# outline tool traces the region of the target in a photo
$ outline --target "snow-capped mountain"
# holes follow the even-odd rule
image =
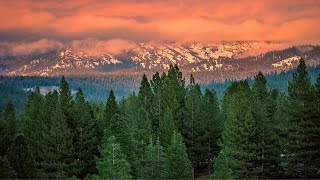
[[[120,73],[145,73],[159,71],[165,71],[169,68],[170,64],[178,64],[183,71],[189,73],[195,73],[205,77],[205,79],[215,79],[236,78],[253,74],[258,71],[271,72],[285,70],[289,69],[295,66],[302,56],[310,66],[320,64],[319,56],[320,52],[319,46],[298,46],[285,49],[285,45],[281,43],[250,41],[252,42],[206,43],[193,42],[153,43],[138,43],[136,47],[116,55],[106,52],[94,56],[87,54],[85,50],[81,51],[66,47],[65,49],[46,53],[33,55],[12,57],[0,57],[0,73],[6,75],[40,76],[75,75],[105,74],[111,73],[115,74]]]

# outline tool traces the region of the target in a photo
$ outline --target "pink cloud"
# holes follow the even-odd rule
[[[0,54],[5,55],[25,55],[33,53],[44,53],[49,51],[56,50],[63,48],[64,46],[62,43],[54,40],[42,39],[41,39],[37,41],[27,42],[2,42],[0,43],[0,47],[2,47],[2,51],[0,51]]]
[[[180,1],[176,0],[166,1],[140,1],[118,0],[103,1],[97,0],[61,1],[35,1],[22,0],[18,1],[0,1],[0,17],[2,17],[2,23],[0,27],[0,38],[8,34],[26,38],[34,36],[39,39],[44,38],[55,38],[71,40],[80,39],[123,39],[129,41],[172,40],[209,40],[213,41],[234,40],[270,40],[293,41],[299,43],[309,42],[320,43],[320,31],[317,25],[320,19],[320,0],[262,0],[258,1],[244,0],[237,1],[205,0],[194,1],[190,0]],[[121,46],[126,43],[117,44]]]
[[[134,42],[128,41],[121,39],[114,39],[103,41],[104,40],[91,39],[88,39],[84,40],[76,40],[72,41],[70,45],[73,49],[78,50],[82,50],[86,52],[87,54],[92,55],[101,55],[102,52],[104,52],[112,54],[118,54],[124,51],[132,49],[136,47],[136,45]]]

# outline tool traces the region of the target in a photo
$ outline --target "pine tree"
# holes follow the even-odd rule
[[[151,138],[150,140],[150,144],[148,145],[145,154],[146,152],[146,163],[143,169],[143,179],[167,179],[167,170],[166,159],[166,155],[163,148],[160,143],[159,139],[157,139],[156,144],[153,144],[153,142]]]
[[[256,166],[255,162],[258,158],[258,145],[253,141],[257,136],[256,122],[252,114],[252,110],[250,106],[250,90],[246,81],[237,82],[230,86],[235,91],[229,94],[225,98],[228,103],[227,107],[228,107],[227,111],[225,110],[227,119],[224,125],[224,130],[222,136],[222,141],[220,145],[222,149],[221,151],[225,153],[225,155],[228,160],[228,166],[231,170],[232,178],[256,178],[261,171],[260,167]]]
[[[0,155],[3,156],[8,153],[7,152],[7,151],[14,139],[14,137],[17,132],[17,123],[14,105],[13,104],[11,100],[9,100],[4,111],[3,116],[1,119],[0,125],[1,139],[0,137],[1,143],[1,153]]]
[[[1,155],[0,158],[0,179],[15,179],[17,176],[16,172],[14,170],[11,166],[7,158],[7,156],[2,157]]]
[[[59,93],[55,90],[55,91],[47,93],[44,98],[43,108],[40,109],[40,117],[38,117],[42,120],[43,124],[43,128],[47,128],[50,124],[51,117],[53,116],[53,113],[56,107],[56,105],[58,101],[59,97]]]
[[[187,93],[185,102],[186,114],[185,120],[183,121],[183,125],[180,132],[181,132],[185,140],[186,144],[188,148],[188,156],[192,163],[193,171],[192,171],[194,174],[194,168],[196,164],[196,162],[198,162],[202,160],[204,151],[208,148],[201,144],[203,144],[203,140],[198,138],[201,138],[200,134],[203,134],[205,126],[201,117],[202,116],[201,107],[201,100],[202,96],[201,91],[199,85],[194,83],[194,80],[192,76],[190,78],[190,84],[188,88],[189,90]]]
[[[168,164],[168,174],[167,178],[172,179],[190,179],[192,178],[192,174],[191,169],[192,169],[191,164],[188,158],[185,145],[183,142],[183,139],[180,133],[178,133],[174,132],[172,136],[171,143],[169,147],[168,148],[168,155],[167,162],[168,160],[167,166]]]
[[[158,134],[159,126],[163,116],[164,107],[168,106],[167,105],[165,100],[163,96],[164,94],[164,88],[165,80],[167,77],[165,73],[164,72],[162,76],[161,77],[157,71],[153,76],[151,83],[150,81],[154,94],[154,95],[152,103],[152,109],[151,113],[152,115],[150,116],[152,123],[153,134]]]
[[[60,101],[63,112],[67,120],[68,126],[71,130],[71,131],[75,129],[76,125],[76,124],[73,118],[72,113],[72,106],[73,102],[72,100],[71,91],[69,85],[64,76],[63,75],[60,85]],[[71,132],[72,134],[74,133],[72,132]]]
[[[288,90],[290,106],[290,121],[293,125],[290,131],[290,135],[289,139],[290,147],[289,168],[289,172],[288,173],[289,177],[298,178],[315,178],[320,177],[317,173],[318,169],[319,155],[318,157],[319,143],[318,139],[319,137],[319,119],[315,117],[316,111],[315,103],[316,98],[315,95],[315,91],[310,82],[310,77],[308,73],[306,65],[303,59],[301,59],[298,66],[297,71],[293,75],[293,79],[289,82],[288,86]]]
[[[148,143],[149,138],[152,136],[152,124],[147,112],[146,111],[143,107],[140,107],[140,105],[138,97],[133,94],[132,94],[125,100],[124,101],[124,105],[122,110],[124,111],[123,115],[126,120],[127,123],[129,128],[132,133],[132,137],[134,141],[133,145],[135,146],[135,150],[134,150],[137,156],[137,158],[141,167],[144,166],[145,162],[145,153],[144,153]],[[141,170],[140,168],[138,174],[137,172],[138,177],[141,177]]]
[[[17,174],[17,178],[22,179],[30,179],[34,178],[35,166],[35,162],[30,151],[27,141],[24,135],[20,134],[21,135],[17,135],[14,141],[8,151],[8,156],[7,156],[12,167],[15,171]]]
[[[25,108],[23,114],[23,126],[22,131],[26,138],[28,146],[30,147],[30,151],[36,163],[36,167],[35,178],[42,178],[41,174],[44,172],[40,172],[42,169],[41,164],[44,159],[44,147],[43,134],[46,134],[49,130],[49,126],[51,123],[51,116],[46,116],[48,115],[44,114],[50,111],[54,111],[49,107],[49,100],[45,101],[43,97],[40,93],[39,87],[37,87],[35,91],[31,92],[27,100]],[[46,105],[43,104],[46,103]]]
[[[114,135],[121,146],[126,157],[131,166],[131,174],[133,178],[137,178],[140,176],[141,172],[140,173],[141,167],[140,161],[138,158],[137,152],[139,143],[138,143],[134,137],[134,128],[129,126],[130,124],[126,118],[118,114],[115,114],[112,118],[110,122],[110,125],[105,132],[105,136],[110,136]]]
[[[222,125],[221,118],[219,103],[219,101],[216,93],[214,90],[210,91],[209,89],[206,89],[202,101],[202,118],[204,127],[204,133],[201,135],[203,140],[203,146],[208,148],[204,156],[206,157],[204,157],[209,163],[209,176],[211,176],[212,160],[216,158],[218,155],[219,151],[218,140],[220,139],[223,127]]]
[[[77,160],[77,177],[82,179],[88,175],[86,174],[96,174],[97,170],[96,171],[95,156],[99,155],[98,146],[99,142],[97,138],[97,133],[94,127],[94,122],[92,117],[90,113],[90,108],[88,104],[85,100],[81,89],[79,89],[76,95],[75,102],[73,106],[73,116],[75,120],[76,124],[74,143],[75,153],[75,157],[73,158]]]
[[[108,138],[104,137],[102,145],[102,149],[100,150],[101,158],[97,159],[97,167],[99,174],[96,179],[131,179],[130,170],[130,165],[126,159],[126,157],[123,153],[120,145],[117,141],[115,136],[111,136]]]
[[[288,148],[288,137],[291,124],[289,121],[288,114],[288,105],[289,107],[288,99],[285,94],[281,93],[277,96],[276,103],[276,110],[273,118],[274,130],[274,136],[275,141],[273,142],[274,146],[274,151],[273,153],[278,155],[273,160],[272,164],[273,162],[272,170],[269,177],[272,178],[286,178],[285,173],[286,169],[288,168],[287,165],[288,164],[287,159],[289,157]]]
[[[163,99],[167,102],[165,103],[173,112],[174,117],[176,126],[177,126],[178,130],[181,130],[183,127],[184,116],[185,100],[185,96],[186,92],[185,85],[185,80],[182,75],[182,73],[178,67],[176,63],[175,65],[170,65],[168,72],[166,77],[162,77],[162,78],[164,82],[164,89],[165,91],[163,96],[166,97]]]
[[[167,109],[164,112],[163,119],[160,123],[159,128],[159,137],[161,142],[163,146],[163,147],[167,148],[170,144],[171,138],[173,134],[173,132],[177,130],[176,125],[175,127],[173,115],[170,109],[169,108],[165,108]]]
[[[146,75],[144,74],[142,78],[142,80],[140,86],[139,94],[138,95],[139,101],[142,107],[150,114],[151,112],[151,108],[153,97],[153,93],[149,82]]]
[[[255,127],[259,133],[257,135],[258,137],[254,140],[258,147],[258,158],[255,164],[257,167],[260,166],[261,171],[258,175],[259,178],[266,178],[270,177],[270,174],[273,169],[273,162],[278,156],[278,154],[275,154],[274,147],[274,142],[277,138],[274,131],[276,124],[272,124],[272,119],[268,117],[268,113],[267,104],[270,98],[270,95],[268,91],[266,86],[267,82],[263,74],[260,71],[255,77],[255,79],[252,90],[252,98],[251,102],[253,111],[252,112],[254,118],[256,123]]]
[[[119,112],[119,108],[115,97],[114,94],[113,90],[110,90],[109,97],[108,97],[104,112],[102,121],[100,123],[99,121],[100,135],[102,135],[105,130],[110,124],[112,118],[115,114]],[[100,139],[102,138],[101,136]]]
[[[47,178],[66,178],[71,176],[74,172],[74,163],[72,157],[74,150],[72,143],[72,138],[70,130],[69,131],[66,117],[63,112],[60,101],[58,101],[57,105],[55,110],[51,121],[51,125],[47,133],[43,132],[43,137],[44,137],[42,145],[44,149],[43,162],[41,162],[42,172],[43,170],[42,178],[46,177]]]
[[[227,149],[225,148],[220,151],[218,156],[215,162],[214,169],[213,179],[232,179],[232,172],[230,168],[230,159],[228,159],[228,155],[227,157],[225,151],[227,151]]]
[[[17,122],[16,117],[15,108],[12,101],[10,99],[7,103],[4,113],[4,119],[7,125],[7,130],[9,131],[7,131],[9,136],[14,137],[14,136],[17,132]]]
[[[0,145],[1,143],[0,150],[0,155],[1,157],[5,155],[7,150],[7,146],[9,145],[5,145],[10,143],[7,142],[9,137],[7,137],[6,132],[6,127],[4,119],[2,113],[0,115]]]

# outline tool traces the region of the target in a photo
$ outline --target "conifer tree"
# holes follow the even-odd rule
[[[114,135],[121,146],[126,157],[131,166],[131,174],[134,178],[138,178],[141,174],[141,166],[140,161],[138,158],[137,152],[138,148],[137,146],[139,145],[134,137],[133,127],[130,127],[127,119],[121,115],[117,114],[115,114],[112,118],[110,122],[110,125],[105,132],[105,136],[110,136]]]
[[[51,121],[51,125],[48,132],[43,134],[44,138],[42,145],[44,149],[44,153],[43,157],[44,161],[41,163],[41,167],[43,167],[43,171],[42,177],[51,178],[64,178],[71,177],[74,173],[74,162],[72,158],[73,152],[74,154],[74,149],[72,143],[72,138],[70,130],[68,128],[67,121],[66,117],[63,112],[60,101],[58,101],[57,105],[55,110]]]
[[[16,117],[15,108],[12,101],[10,99],[7,103],[4,113],[4,119],[7,125],[7,127],[6,127],[8,135],[12,137],[12,139],[17,132],[17,122]]]
[[[143,169],[143,174],[142,178],[145,179],[167,179],[167,172],[166,155],[164,151],[164,149],[161,145],[159,139],[157,139],[156,144],[153,144],[153,142],[151,138],[150,140],[150,144],[148,145],[145,154],[146,152],[146,163]]]
[[[176,126],[177,126],[178,130],[181,130],[183,125],[185,105],[185,96],[186,92],[185,85],[185,80],[182,75],[182,73],[177,65],[178,64],[173,65],[171,64],[168,71],[167,76],[168,77],[161,77],[163,78],[165,90],[164,95],[166,103],[173,112],[174,117]]]
[[[310,76],[308,73],[306,65],[303,59],[301,59],[298,66],[297,71],[293,75],[293,79],[289,82],[288,86],[288,90],[290,106],[289,112],[290,116],[290,121],[293,125],[290,131],[289,144],[290,142],[290,147],[289,168],[288,175],[293,178],[318,178],[319,176],[318,172],[319,158],[318,154],[319,148],[319,119],[315,117],[316,111],[315,104],[316,102],[315,91],[311,84],[310,80]]]
[[[231,167],[230,163],[230,159],[228,159],[228,155],[227,157],[225,151],[227,151],[227,149],[225,148],[220,151],[218,156],[215,162],[214,168],[214,172],[212,180],[213,179],[232,179],[232,172],[230,168]]]
[[[177,131],[177,129],[174,123],[174,120],[173,115],[170,109],[168,108],[166,108],[163,115],[163,119],[160,123],[159,128],[159,138],[163,147],[167,148],[170,144],[171,138],[173,134],[174,131]]]
[[[147,112],[146,111],[143,107],[140,107],[140,105],[138,97],[133,94],[131,94],[124,102],[124,109],[123,107],[124,114],[124,119],[125,117],[127,124],[128,122],[128,127],[130,127],[135,144],[135,151],[141,167],[144,166],[145,162],[145,153],[144,153],[148,143],[149,138],[152,136],[152,124]],[[141,172],[138,173],[141,174]]]
[[[276,110],[273,118],[272,118],[274,126],[274,131],[273,129],[274,134],[273,137],[275,137],[274,140],[273,145],[274,143],[274,148],[273,153],[277,155],[273,160],[272,162],[273,166],[271,166],[272,169],[269,175],[270,178],[286,178],[285,173],[286,169],[288,169],[287,164],[288,164],[287,160],[289,156],[288,145],[288,137],[290,128],[292,124],[289,122],[288,113],[288,105],[289,107],[288,99],[285,94],[281,93],[277,96],[276,103]]]
[[[153,97],[153,93],[149,82],[146,75],[144,74],[142,78],[142,80],[140,86],[139,94],[138,95],[139,101],[142,107],[150,114],[151,112],[151,108]]]
[[[51,117],[53,116],[48,116],[43,113],[46,112],[53,111],[48,107],[49,99],[46,106],[44,106],[45,101],[43,97],[40,93],[39,87],[37,87],[28,97],[23,114],[23,126],[22,131],[25,136],[31,152],[32,156],[35,160],[36,166],[35,178],[42,178],[41,176],[42,172],[41,164],[44,159],[44,147],[43,134],[47,134],[49,130],[49,126],[51,123]],[[44,110],[43,107],[47,109],[48,110]]]
[[[255,79],[252,90],[252,98],[251,102],[253,111],[252,112],[254,118],[256,123],[255,127],[259,133],[257,134],[257,138],[253,140],[257,144],[258,148],[258,158],[254,164],[258,167],[260,166],[261,171],[258,175],[259,178],[266,178],[270,177],[270,172],[271,174],[273,164],[273,160],[277,158],[278,154],[275,154],[274,147],[274,142],[277,138],[274,131],[276,124],[272,124],[272,119],[268,117],[268,113],[267,104],[270,98],[270,95],[268,91],[266,86],[267,82],[263,74],[260,71],[255,77]]]
[[[8,153],[7,152],[7,151],[14,139],[14,137],[17,132],[17,123],[14,105],[13,104],[11,100],[10,99],[7,103],[7,104],[4,111],[3,116],[0,120],[1,120],[0,124],[1,138],[0,136],[1,144],[1,153],[0,155],[3,156]]]
[[[228,166],[232,171],[232,178],[256,178],[261,171],[260,167],[256,166],[255,162],[258,158],[258,146],[256,142],[251,141],[257,137],[256,123],[252,114],[252,110],[250,106],[250,101],[248,97],[250,97],[250,89],[248,89],[248,84],[244,81],[240,82],[237,82],[233,85],[230,86],[236,91],[229,95],[227,102],[228,102],[228,110],[226,115],[227,119],[224,125],[224,130],[222,136],[222,141],[220,145],[222,149],[221,152],[224,152],[226,157],[228,160]]]
[[[17,175],[13,168],[11,167],[10,163],[7,158],[7,156],[2,157],[1,155],[0,157],[0,179],[13,179],[17,178]]]
[[[108,138],[104,137],[102,145],[102,149],[100,150],[101,158],[97,159],[96,165],[97,163],[98,174],[97,179],[131,179],[130,170],[130,165],[128,161],[127,162],[126,157],[122,151],[121,145],[119,143],[118,144],[115,136],[111,136]]]
[[[157,71],[153,76],[153,77],[150,83],[152,87],[154,93],[154,97],[152,103],[152,110],[151,114],[153,114],[150,116],[152,123],[153,134],[158,134],[159,126],[160,122],[162,119],[163,115],[164,107],[168,106],[166,103],[165,99],[163,98],[164,92],[164,84],[165,80],[167,77],[165,73],[161,76],[160,75]]]
[[[72,100],[71,91],[69,85],[64,76],[63,75],[60,85],[60,101],[63,112],[67,120],[68,126],[71,130],[72,131],[75,129],[76,125],[76,124],[73,118],[72,113],[72,106],[73,102]],[[73,132],[71,132],[72,133],[73,135]]]
[[[104,131],[110,124],[112,118],[115,114],[119,112],[119,108],[114,94],[113,90],[110,90],[109,97],[108,97],[104,112],[102,121],[99,124],[100,132],[98,132],[102,135]]]
[[[6,141],[8,141],[8,138],[6,134],[6,129],[5,120],[4,122],[2,114],[1,112],[0,119],[0,145],[1,143],[0,150],[0,156],[4,156],[6,154],[7,148],[8,145],[6,144],[10,144]]]
[[[192,174],[191,169],[192,169],[191,164],[188,158],[185,145],[183,142],[183,139],[180,133],[178,133],[174,132],[172,136],[171,143],[167,151],[168,156],[167,158],[168,174],[167,178],[172,179],[190,179],[192,178]]]
[[[17,178],[22,179],[30,179],[34,178],[35,167],[35,163],[34,158],[33,158],[26,140],[25,136],[21,134],[17,135],[14,141],[8,151],[8,155],[7,156],[12,167],[15,171],[17,174]]]
[[[43,106],[40,110],[40,117],[38,117],[42,120],[43,124],[43,128],[48,128],[48,127],[50,124],[51,117],[53,116],[53,113],[56,107],[57,101],[58,103],[59,94],[55,89],[53,92],[49,92],[49,93],[45,95],[44,100]]]
[[[74,102],[73,111],[74,117],[76,124],[75,136],[74,141],[75,155],[74,159],[76,159],[77,163],[77,177],[82,179],[88,175],[86,174],[95,174],[97,170],[96,171],[95,156],[99,155],[98,146],[99,142],[97,138],[97,133],[94,127],[94,123],[93,119],[91,115],[89,106],[85,100],[81,89],[79,89],[76,95],[75,104]]]
[[[211,92],[209,89],[206,89],[202,101],[202,119],[204,127],[204,133],[200,136],[202,136],[203,143],[202,144],[207,150],[204,156],[206,157],[204,157],[209,163],[209,176],[211,176],[212,160],[216,158],[219,152],[219,150],[218,141],[221,136],[222,130],[223,128],[221,120],[221,116],[220,112],[219,101],[216,93],[213,89]]]
[[[189,90],[187,93],[185,102],[186,114],[186,119],[187,120],[183,121],[183,125],[181,129],[181,133],[182,133],[188,148],[188,154],[189,158],[192,163],[193,171],[197,161],[198,162],[201,161],[202,157],[203,157],[203,153],[207,148],[202,145],[202,141],[197,138],[201,138],[200,134],[204,133],[204,130],[205,126],[202,121],[201,116],[202,116],[201,111],[201,100],[202,96],[201,91],[199,85],[194,83],[194,79],[191,75],[190,80]]]

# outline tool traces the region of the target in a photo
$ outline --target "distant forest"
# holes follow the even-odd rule
[[[311,178],[316,179],[320,178],[320,82],[319,67],[307,69],[305,62],[301,58],[298,68],[289,72],[264,76],[261,72],[251,79],[214,84],[203,86],[196,83],[195,79],[191,74],[188,84],[177,65],[171,65],[167,73],[155,73],[149,80],[147,76],[143,75],[140,85],[125,92],[125,87],[111,87],[103,91],[108,91],[106,102],[86,98],[86,94],[93,94],[94,88],[85,86],[80,87],[76,86],[76,93],[72,94],[71,87],[75,84],[81,84],[79,79],[65,78],[58,80],[59,89],[43,95],[38,87],[30,92],[21,91],[27,84],[37,86],[53,85],[51,81],[57,82],[57,79],[31,77],[1,77],[0,81],[8,87],[13,87],[8,89],[2,88],[0,92],[11,96],[0,112],[0,179],[68,179],[194,179],[200,170],[206,169],[207,177],[213,179],[232,179]],[[126,96],[117,100],[113,88],[122,95]],[[25,96],[25,103],[17,108],[18,99],[22,101]],[[83,84],[97,80],[89,78]],[[15,95],[16,103],[10,100]],[[105,85],[98,83],[102,89]],[[21,107],[20,113],[16,112]]]
[[[127,97],[134,92],[138,94],[141,78],[141,77],[118,75],[110,75],[108,76],[80,76],[66,77],[66,79],[70,85],[71,91],[74,97],[78,88],[81,88],[87,100],[91,103],[105,101],[111,89],[113,90],[117,100],[119,100],[124,97]],[[22,110],[27,98],[29,94],[27,90],[38,86],[42,89],[49,89],[53,87],[58,89],[60,85],[61,77],[42,77],[30,76],[32,77],[24,76],[0,76],[0,108],[4,108],[8,100],[12,100],[17,109],[18,113]],[[292,75],[297,69],[293,69],[288,71],[284,71],[279,73],[273,73],[265,75],[267,82],[266,86],[268,90],[275,89],[281,92],[287,93],[288,85],[288,81],[292,79]],[[206,89],[215,89],[219,99],[222,99],[225,91],[235,80],[228,79],[223,82],[199,83],[200,88],[203,94]],[[311,78],[311,83],[315,83],[317,77],[320,73],[320,66],[315,66],[313,67],[308,67],[308,72]],[[254,77],[248,77],[247,80],[251,88],[254,81]],[[186,84],[187,86],[189,83],[189,77],[187,77]],[[196,75],[194,79],[197,79]]]

